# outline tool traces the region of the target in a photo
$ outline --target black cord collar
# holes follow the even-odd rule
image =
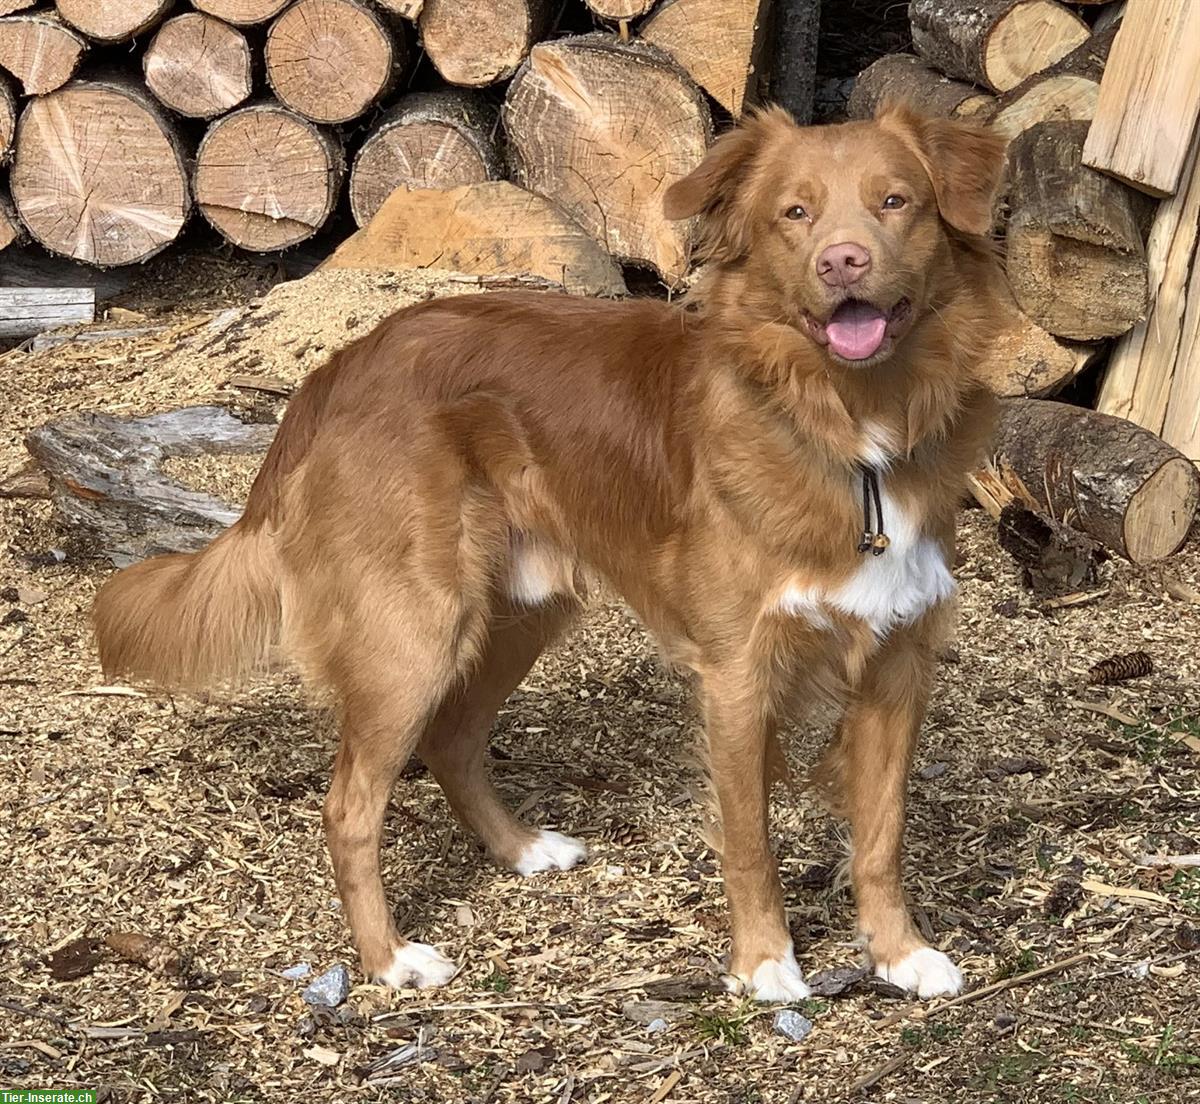
[[[864,555],[869,549],[874,556],[883,554],[891,542],[885,532],[882,504],[877,471],[873,466],[861,465],[863,502],[863,532],[858,545],[858,552]],[[874,507],[875,521],[872,525],[872,504]]]

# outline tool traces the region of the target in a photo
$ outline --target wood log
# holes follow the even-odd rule
[[[380,7],[393,14],[414,22],[419,18],[425,0],[376,0]]]
[[[277,16],[293,0],[192,0],[192,6],[202,12],[237,26],[250,26],[263,23]]]
[[[9,79],[4,73],[0,73],[0,165],[7,163],[11,156],[18,115],[17,99],[12,85]]]
[[[0,252],[22,241],[25,236],[25,231],[5,190],[0,187]]]
[[[117,4],[111,0],[55,0],[56,10],[62,19],[88,38],[103,43],[116,43],[125,41],[149,30],[160,22],[175,0],[121,0]]]
[[[587,7],[596,15],[605,20],[612,22],[620,22],[638,18],[646,14],[654,4],[656,0],[585,0]]]
[[[95,293],[93,288],[0,288],[0,338],[25,338],[64,326],[93,322],[95,317]]]
[[[1177,187],[1190,138],[1200,118],[1200,5],[1193,0],[1142,0],[1131,6],[1120,24],[1101,87],[1094,119],[1084,149],[1084,162],[1157,197],[1173,194]]]
[[[285,106],[320,124],[341,124],[357,118],[390,89],[405,61],[404,40],[393,35],[381,17],[359,0],[297,0],[270,27],[265,50],[267,79],[279,100]]]
[[[998,98],[988,116],[989,124],[1011,140],[1041,121],[1091,121],[1098,101],[1100,82],[1115,35],[1115,29],[1091,37],[1081,46],[1047,69],[1030,77]]]
[[[496,133],[499,125],[498,111],[482,96],[466,91],[451,89],[430,93],[418,93],[403,99],[381,119],[361,147],[350,174],[349,197],[352,214],[359,228],[368,224],[395,188],[426,189],[448,188],[502,178],[504,174]]]
[[[942,117],[971,116],[988,112],[995,103],[995,98],[974,85],[946,77],[932,68],[921,58],[906,54],[893,54],[884,56],[864,70],[856,79],[846,108],[849,119],[867,120],[873,118],[879,107],[888,101],[909,103],[925,114]]]
[[[88,45],[84,38],[52,15],[37,14],[11,16],[0,20],[0,68],[10,73],[20,81],[25,95],[46,95],[65,85],[77,71]]]
[[[692,170],[704,156],[711,134],[711,123],[704,97],[670,59],[653,47],[635,42],[624,44],[606,35],[585,35],[537,44],[509,87],[503,110],[516,182],[553,199],[618,259],[649,267],[672,284],[682,278],[688,269],[691,227],[666,220],[661,198],[669,186]]]
[[[1031,74],[1044,70],[1084,42],[1091,32],[1085,21],[1056,0],[910,0],[909,9],[915,51],[942,73],[1001,92],[1012,89]]]
[[[515,73],[548,25],[550,6],[547,0],[425,0],[418,23],[422,45],[439,74],[451,84],[470,87],[481,87],[507,79]]]
[[[1185,540],[1200,501],[1200,471],[1178,451],[1148,431],[1122,419],[1065,404],[1042,400],[1010,400],[1003,402],[995,446],[1051,516],[1060,519],[1135,563],[1146,563],[1172,554]]]
[[[434,268],[482,276],[532,275],[560,285],[574,294],[620,296],[625,290],[620,270],[603,248],[548,200],[501,180],[441,190],[397,190],[387,199],[373,220],[339,247],[323,268]]]
[[[213,122],[197,150],[194,186],[196,201],[205,219],[232,244],[254,252],[270,252],[287,248],[311,238],[326,222],[337,203],[344,174],[343,152],[337,137],[282,106],[270,103],[247,106]]]
[[[192,208],[183,148],[171,124],[138,84],[115,77],[103,80],[75,81],[50,95],[32,100],[19,119],[16,154],[10,178],[14,204],[34,239],[52,252],[101,267],[141,262],[155,255],[178,237]]]
[[[231,110],[246,100],[253,90],[252,51],[244,35],[232,26],[200,12],[186,12],[165,22],[155,35],[143,56],[143,69],[147,88],[168,108],[187,118],[209,119]]]
[[[0,0],[0,17],[6,16],[27,10],[35,6],[40,0]]]
[[[187,488],[164,475],[161,464],[170,457],[256,453],[266,450],[278,429],[276,425],[244,424],[221,407],[190,407],[146,417],[123,419],[104,414],[75,414],[34,430],[26,438],[27,449],[50,477],[52,499],[67,525],[121,567],[158,553],[197,551],[238,518],[240,509],[215,497]]]
[[[1012,213],[1007,230],[1006,259],[1008,278],[1019,306],[1033,320],[1054,335],[1083,341],[1121,335],[1146,316],[1148,304],[1148,267],[1134,197],[1122,184],[1080,163],[1087,122],[1050,122],[1036,125],[1019,136],[1009,149],[1009,203]]]
[[[762,69],[762,50],[767,10],[767,0],[664,0],[639,28],[639,36],[669,55],[706,91],[735,118],[741,115],[744,103],[757,101],[759,80]]]
[[[997,536],[999,545],[1022,567],[1022,583],[1040,597],[1045,598],[1076,594],[1083,588],[1092,587],[1098,582],[1100,545],[1089,537],[1039,510],[1033,510],[1014,500],[1004,506],[1000,513]]]
[[[800,125],[812,123],[816,96],[817,58],[820,33],[821,0],[772,0],[773,28],[770,36],[774,44],[765,60],[769,75],[770,99],[786,109]]]

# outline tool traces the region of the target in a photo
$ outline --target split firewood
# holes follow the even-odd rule
[[[620,270],[606,251],[548,200],[502,180],[443,190],[397,190],[387,199],[370,223],[340,246],[322,268],[390,269],[407,267],[436,268],[481,276],[535,275],[575,293],[613,296],[625,293]]]
[[[249,26],[263,23],[276,17],[292,0],[192,0],[192,6],[205,13],[238,26]]]
[[[91,288],[0,288],[0,338],[24,338],[63,326],[95,321],[95,290]]]
[[[22,240],[25,235],[24,229],[18,218],[5,189],[0,186],[0,252]]]
[[[116,43],[125,41],[147,31],[160,22],[174,0],[120,0],[119,4],[110,0],[55,0],[56,10],[62,19],[88,38],[103,43]]]
[[[342,148],[336,136],[280,105],[267,103],[242,108],[213,122],[199,147],[193,181],[196,202],[204,218],[231,243],[253,252],[270,252],[298,244],[313,236],[326,222],[337,204],[345,168]]]
[[[1124,334],[1145,317],[1148,306],[1148,267],[1139,220],[1140,203],[1135,194],[1115,180],[1081,164],[1081,153],[1087,130],[1086,122],[1043,122],[1023,132],[1009,148],[1009,205],[1012,212],[1006,234],[1006,264],[1009,281],[1019,306],[1032,319],[1055,336],[1080,340],[1092,340]]]
[[[758,99],[758,81],[763,69],[761,53],[767,20],[767,0],[663,0],[639,29],[639,37],[666,52],[691,76],[693,80],[736,118],[742,114],[744,103]],[[620,0],[621,7],[650,6],[641,0]],[[591,0],[594,9],[603,0]],[[619,6],[608,0],[609,7]]]
[[[449,188],[503,178],[503,165],[497,139],[499,123],[497,110],[481,95],[463,90],[448,90],[415,94],[405,98],[381,118],[362,145],[350,174],[349,195],[352,214],[359,228],[367,224],[396,188],[423,189]]]
[[[142,418],[122,419],[103,414],[74,414],[30,432],[25,441],[29,451],[50,477],[52,497],[57,508],[76,533],[90,540],[119,567],[160,552],[197,551],[237,519],[239,509],[214,497],[187,488],[165,476],[160,468],[166,457],[241,454],[265,451],[278,428],[274,425],[244,424],[219,407],[190,407]]]
[[[119,76],[101,80],[78,81],[29,103],[19,122],[16,154],[10,176],[13,201],[30,234],[51,252],[99,266],[134,264],[154,256],[177,238],[191,210],[191,197],[183,148],[174,127],[140,86]]]
[[[906,102],[917,106],[926,114],[947,117],[972,116],[990,111],[996,98],[974,85],[949,78],[932,68],[922,58],[906,54],[890,54],[878,59],[857,77],[847,105],[847,114],[850,119],[871,120],[880,106],[887,102]]]
[[[1089,685],[1107,685],[1144,676],[1153,673],[1153,662],[1149,654],[1144,651],[1139,650],[1128,653],[1120,654],[1095,663],[1089,669],[1087,680]]]
[[[1083,532],[1120,555],[1139,564],[1157,560],[1173,553],[1185,540],[1200,503],[1200,473],[1186,457],[1153,434],[1125,420],[1078,407],[1044,400],[1009,400],[1002,403],[995,448],[1023,480],[1047,514]]]
[[[86,39],[50,14],[15,15],[0,20],[0,69],[6,70],[20,81],[25,95],[46,95],[65,85],[76,72],[87,49]]]
[[[12,86],[6,74],[0,71],[0,165],[6,163],[11,156],[18,115],[17,100]]]
[[[1049,68],[1030,77],[998,98],[988,118],[992,126],[1011,140],[1038,123],[1051,120],[1062,121],[1091,120],[1094,116],[1098,100],[1101,80],[1116,32],[1115,28],[1093,36]]]
[[[394,35],[377,12],[359,0],[297,0],[271,25],[265,48],[266,73],[271,88],[283,105],[320,124],[341,124],[357,118],[390,90],[406,60],[404,40]]]
[[[654,4],[656,0],[584,0],[587,6],[595,15],[612,22],[616,22],[638,18],[646,13]]]
[[[184,117],[207,119],[226,113],[245,101],[253,90],[252,52],[245,36],[233,26],[200,12],[186,12],[165,22],[154,36],[143,57],[143,69],[147,87],[166,106]]]
[[[1100,89],[1099,101],[1083,153],[1085,162],[1155,196],[1173,195],[1181,174],[1189,141],[1200,115],[1200,5],[1193,0],[1143,0],[1130,6],[1120,25]]]
[[[551,11],[549,0],[425,0],[418,19],[422,46],[439,74],[451,84],[470,87],[482,87],[512,77],[547,26]]]
[[[661,199],[668,187],[691,171],[702,159],[711,135],[711,122],[703,95],[664,53],[643,43],[622,43],[608,35],[587,35],[543,42],[536,46],[510,85],[503,110],[516,182],[553,199],[618,259],[652,268],[670,283],[682,279],[688,268],[691,227],[665,219]]]
[[[393,14],[414,22],[419,18],[425,0],[377,0],[379,6]]]

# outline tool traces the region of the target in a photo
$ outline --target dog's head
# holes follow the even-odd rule
[[[884,362],[955,279],[951,250],[964,238],[981,238],[990,232],[1005,140],[982,127],[965,121],[925,118],[904,107],[888,107],[873,121],[801,129],[779,108],[763,110],[718,140],[698,168],[668,189],[663,203],[669,219],[701,216],[703,253],[716,264],[735,267],[746,275],[746,289],[762,311],[805,332],[836,364],[861,367]]]

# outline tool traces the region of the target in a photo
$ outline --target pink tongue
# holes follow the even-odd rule
[[[887,321],[883,313],[866,303],[858,301],[849,301],[840,306],[826,326],[826,333],[830,347],[838,356],[848,360],[859,360],[869,358],[877,352],[884,339]]]

